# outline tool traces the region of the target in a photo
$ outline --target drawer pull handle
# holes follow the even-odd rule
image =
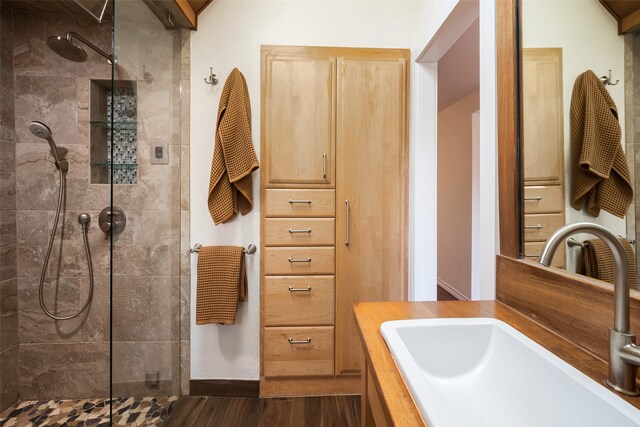
[[[311,233],[312,231],[311,227],[306,229],[289,229],[288,232],[292,234],[297,233]]]
[[[309,257],[305,258],[307,259],[296,259],[290,258],[287,260],[291,263],[307,263],[311,262],[311,258]]]
[[[539,252],[535,254],[526,254],[525,252],[525,257],[528,258],[538,258],[540,256],[540,252]]]
[[[539,201],[543,199],[543,197],[541,196],[535,196],[531,197],[525,197],[524,200],[527,201]]]
[[[291,204],[306,204],[311,205],[312,201],[310,200],[300,200],[290,199],[287,201]]]
[[[292,338],[288,338],[288,342],[291,344],[308,344],[311,342],[311,338],[307,338],[303,340],[296,340]]]
[[[304,288],[295,288],[290,286],[288,289],[291,292],[310,292],[312,288],[311,286],[307,286]]]
[[[527,229],[540,229],[544,228],[544,226],[540,224],[536,224],[538,225],[525,225],[524,228]]]

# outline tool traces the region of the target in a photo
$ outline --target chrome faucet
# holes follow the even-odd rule
[[[605,228],[597,224],[582,222],[564,226],[557,230],[546,242],[538,258],[538,262],[548,267],[550,266],[553,256],[557,249],[568,236],[578,233],[586,233],[591,234],[603,240],[612,253],[615,267],[614,296],[614,326],[610,331],[610,343],[609,374],[605,382],[608,386],[621,393],[633,396],[640,394],[636,386],[636,376],[640,362],[640,346],[636,345],[636,336],[630,332],[630,309],[629,268],[628,259],[624,247],[617,237]]]

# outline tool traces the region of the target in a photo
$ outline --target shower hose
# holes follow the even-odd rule
[[[39,287],[39,303],[44,313],[51,318],[55,320],[68,320],[77,317],[88,307],[92,300],[94,287],[94,281],[91,254],[88,239],[88,229],[90,218],[88,214],[81,214],[78,219],[82,227],[85,252],[87,260],[89,276],[89,293],[86,301],[80,310],[75,314],[68,316],[58,316],[49,311],[44,301],[44,282],[49,261],[58,226],[60,214],[65,196],[66,188],[66,180],[65,173],[68,168],[67,162],[63,160],[58,167],[60,187],[59,185],[58,201],[55,218],[40,278]]]

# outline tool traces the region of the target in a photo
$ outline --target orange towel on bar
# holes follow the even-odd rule
[[[615,272],[613,256],[607,245],[600,239],[591,239],[585,241],[578,262],[576,272],[580,274],[610,283],[614,284]],[[628,240],[624,238],[619,238],[625,249],[629,265],[629,286],[633,289],[637,289],[637,278],[635,256],[635,252],[632,246]]]
[[[238,305],[238,301],[246,301],[248,294],[247,280],[243,247],[227,246],[207,246],[201,248],[198,256],[197,269],[196,316],[196,325],[213,323],[224,324],[234,324]]]
[[[217,119],[214,152],[212,162],[208,198],[208,207],[215,224],[223,223],[233,218],[239,210],[244,215],[251,211],[253,202],[252,183],[251,173],[260,166],[254,150],[251,133],[251,113],[250,100],[247,85],[243,75],[238,69],[234,68],[226,82],[220,100]]]
[[[586,204],[586,212],[597,217],[602,209],[622,218],[626,215],[633,197],[633,190],[628,166],[621,144],[621,130],[616,106],[602,82],[592,71],[588,70],[577,77],[573,90],[570,110],[571,122],[571,160],[572,164],[571,183],[571,206],[580,211]]]

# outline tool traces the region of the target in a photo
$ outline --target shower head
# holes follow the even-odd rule
[[[76,62],[85,62],[87,59],[87,54],[85,50],[80,47],[73,44],[71,40],[60,36],[53,36],[48,38],[47,43],[50,49],[59,55],[66,59]]]
[[[37,121],[32,121],[29,125],[29,130],[36,136],[43,139],[50,139],[52,134],[51,130],[48,126],[41,122]]]
[[[76,39],[100,55],[107,59],[108,63],[117,63],[117,58],[113,55],[108,54],[75,32],[67,32],[66,37],[56,36],[52,36],[47,39],[47,44],[51,50],[66,59],[76,62],[85,62],[87,59],[87,53],[83,48],[73,43],[73,40]]]
[[[47,140],[50,146],[53,155],[55,160],[56,167],[60,169],[61,165],[61,161],[59,155],[57,147],[52,137],[52,132],[50,128],[42,122],[36,121],[32,121],[29,125],[29,130],[36,136],[43,139]],[[63,165],[63,168],[67,168],[66,161],[64,161],[65,165]]]

